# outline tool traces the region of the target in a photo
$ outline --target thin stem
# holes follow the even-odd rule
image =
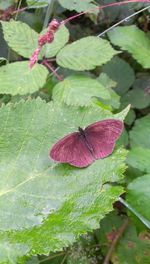
[[[128,209],[136,216],[137,216],[146,227],[150,229],[150,221],[149,221],[146,219],[132,207],[130,204],[120,197],[119,198],[118,200]]]
[[[39,261],[39,263],[42,263],[49,260],[53,259],[57,257],[62,256],[66,253],[63,252],[61,253],[55,254],[54,256],[50,256],[44,259]]]
[[[144,11],[150,8],[150,5],[140,10],[129,16],[128,16],[125,18],[121,20],[115,24],[104,31],[98,35],[96,36],[100,37],[107,33],[108,32],[115,27],[126,21],[131,18]]]
[[[61,81],[63,80],[57,73],[53,67],[48,63],[46,59],[45,58],[42,62],[42,64],[48,67],[60,82]]]
[[[46,13],[45,19],[43,25],[43,29],[45,29],[48,25],[50,19],[52,15],[54,5],[55,1],[56,0],[51,0],[48,6]]]
[[[115,238],[114,238],[110,247],[103,263],[104,264],[109,264],[109,261],[116,246],[119,240],[123,234],[129,222],[129,221],[127,218],[118,230],[115,236]]]
[[[70,21],[84,14],[97,10],[97,9],[100,10],[108,7],[117,6],[123,5],[131,3],[150,3],[150,0],[125,0],[127,1],[118,2],[114,2],[106,5],[98,6],[94,8],[87,10],[76,15],[70,17],[63,21],[62,20],[62,24],[65,24]]]
[[[18,11],[19,10],[22,3],[22,0],[20,0],[18,4],[17,9],[16,11]],[[18,14],[18,12],[16,12],[15,19],[16,20],[17,20]]]

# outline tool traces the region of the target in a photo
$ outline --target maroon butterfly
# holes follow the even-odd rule
[[[54,145],[50,151],[50,157],[55,161],[62,163],[68,163],[74,166],[79,167],[86,167],[95,161],[95,160],[104,158],[111,154],[115,146],[116,141],[120,136],[123,130],[123,122],[119,120],[111,119],[106,119],[108,120],[99,121],[92,124],[88,126],[83,130],[83,129],[79,127],[77,132],[72,133],[66,136],[61,139]]]

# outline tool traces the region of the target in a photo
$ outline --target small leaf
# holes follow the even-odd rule
[[[142,233],[137,232],[136,228],[131,222],[127,227],[123,235],[118,242],[118,244],[116,250],[114,251],[111,259],[112,263],[125,264],[125,263],[132,264],[138,264],[142,263],[147,264],[149,263],[150,255],[150,247],[149,232],[145,230],[146,231]],[[117,263],[116,261],[117,258]]]
[[[108,89],[109,93],[110,93],[111,99],[106,102],[107,103],[113,107],[114,109],[118,109],[120,106],[120,96],[112,89],[111,88],[116,86],[116,82],[115,82],[111,79],[109,78],[107,74],[103,73],[101,73],[99,77],[96,79],[102,84],[103,84],[106,89]]]
[[[69,33],[68,29],[64,26],[60,26],[60,28],[58,29],[54,35],[54,41],[52,43],[46,44],[47,45],[43,48],[42,52],[46,51],[45,52],[44,54],[46,58],[50,58],[56,56],[56,55],[59,51],[60,49],[64,47],[64,45],[68,42],[69,38]],[[43,31],[42,31],[40,35],[43,34]],[[44,31],[46,31],[45,29]]]
[[[102,71],[106,73],[109,77],[117,83],[117,85],[115,89],[114,90],[120,95],[122,95],[126,93],[132,85],[134,81],[135,77],[134,72],[130,65],[125,61],[122,59],[118,57],[115,57],[105,65],[103,66]]]
[[[35,92],[36,91],[40,89],[45,83],[48,75],[48,71],[47,70],[43,65],[37,64],[34,66],[32,70],[30,70],[28,65],[28,61],[23,61],[21,62],[17,62],[8,64],[4,66],[0,67],[0,93],[15,95],[19,94],[22,95]]]
[[[150,208],[149,204],[150,198],[150,174],[146,175],[139,177],[133,181],[128,185],[127,196],[127,200],[132,207],[147,220],[150,221]]]
[[[82,234],[99,227],[99,220],[103,218],[113,208],[112,204],[117,200],[119,195],[123,192],[123,188],[119,186],[104,185],[105,182],[118,182],[124,178],[123,173],[125,169],[125,161],[126,151],[122,149],[116,148],[112,155],[104,159],[98,160],[88,167],[84,169],[75,168],[66,164],[57,164],[48,158],[48,154],[51,147],[58,139],[71,132],[75,131],[79,125],[83,127],[93,122],[108,118],[116,118],[116,116],[109,112],[96,107],[81,108],[58,105],[51,103],[48,104],[39,99],[29,101],[21,102],[15,105],[11,104],[1,107],[0,112],[0,173],[1,177],[0,192],[0,224],[1,228],[0,237],[0,263],[17,263],[19,258],[20,264],[24,255],[48,254],[51,251],[57,251],[71,244]],[[117,114],[117,118],[122,118],[123,114]]]
[[[127,159],[127,164],[128,164],[134,168],[138,169],[144,173],[147,174],[145,173],[150,173],[150,149],[139,147],[135,148],[132,148],[129,153]]]
[[[118,52],[113,49],[107,40],[105,40],[95,37],[86,37],[67,45],[58,53],[57,58],[57,63],[61,66],[65,68],[67,68],[79,71],[90,70],[94,69],[97,66],[99,66],[105,63],[111,59],[114,55],[118,53]]]
[[[135,26],[134,25],[132,26],[116,27],[108,33],[108,35],[111,41],[114,45],[118,45],[120,47],[124,50],[129,51],[127,52],[131,53],[134,58],[138,62],[145,68],[150,68],[150,41],[147,35],[142,31]]]
[[[130,133],[130,143],[132,147],[139,146],[147,148],[150,148],[150,115],[148,115],[144,117],[136,120],[135,124],[133,128]]]
[[[77,0],[59,0],[59,3],[65,8],[70,10],[74,10],[78,12],[87,11],[89,13],[97,13],[98,15],[98,9],[95,8],[99,6],[97,6],[94,4],[92,3],[95,1],[91,0],[83,0],[85,1]]]
[[[128,125],[132,125],[132,124],[134,121],[136,117],[135,111],[132,109],[131,108],[127,115],[125,119],[125,123]]]
[[[135,88],[130,90],[124,95],[123,96],[121,100],[123,106],[125,106],[129,104],[131,104],[132,107],[138,109],[143,109],[149,106],[150,104],[150,98],[149,94],[146,93],[143,89]]]
[[[20,55],[26,58],[30,58],[32,54],[37,47],[38,43],[38,33],[37,33],[26,24],[19,21],[16,21],[12,20],[8,22],[1,21],[4,35],[4,37],[6,41],[10,48],[16,52]]]
[[[57,84],[53,89],[53,96],[52,96],[54,101],[63,102],[67,104],[67,105],[71,105],[86,106],[92,104],[92,102],[91,98],[94,97],[100,97],[104,99],[109,99],[110,97],[109,91],[101,84],[96,80],[85,76],[79,75],[76,75],[68,77],[65,80]]]

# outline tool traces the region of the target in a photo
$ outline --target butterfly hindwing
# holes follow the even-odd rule
[[[85,143],[84,139],[83,138],[78,131],[68,135],[58,141],[52,148],[50,152],[50,157],[54,160],[58,162],[64,163],[68,163],[77,167],[86,167],[91,164],[94,160],[88,148]]]
[[[119,121],[121,120],[110,119],[106,119],[108,120],[99,121],[93,124],[86,127],[85,132],[86,138],[88,142],[88,143],[91,147],[95,159],[99,159],[104,158],[111,154],[114,148],[116,141],[120,136],[123,130],[123,122]]]

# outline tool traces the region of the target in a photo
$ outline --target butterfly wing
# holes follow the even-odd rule
[[[106,119],[108,120],[99,121],[87,127],[86,126],[85,133],[88,144],[91,148],[93,154],[96,160],[97,159],[101,159],[106,157],[111,154],[115,146],[115,144],[117,140],[120,136],[123,130],[123,122],[119,120],[111,119]]]
[[[86,167],[91,164],[94,160],[87,146],[86,146],[84,138],[81,136],[79,132],[75,132],[73,133],[68,135],[61,139],[54,145],[50,151],[50,157],[54,160],[61,163],[68,163],[74,166],[79,167]]]

